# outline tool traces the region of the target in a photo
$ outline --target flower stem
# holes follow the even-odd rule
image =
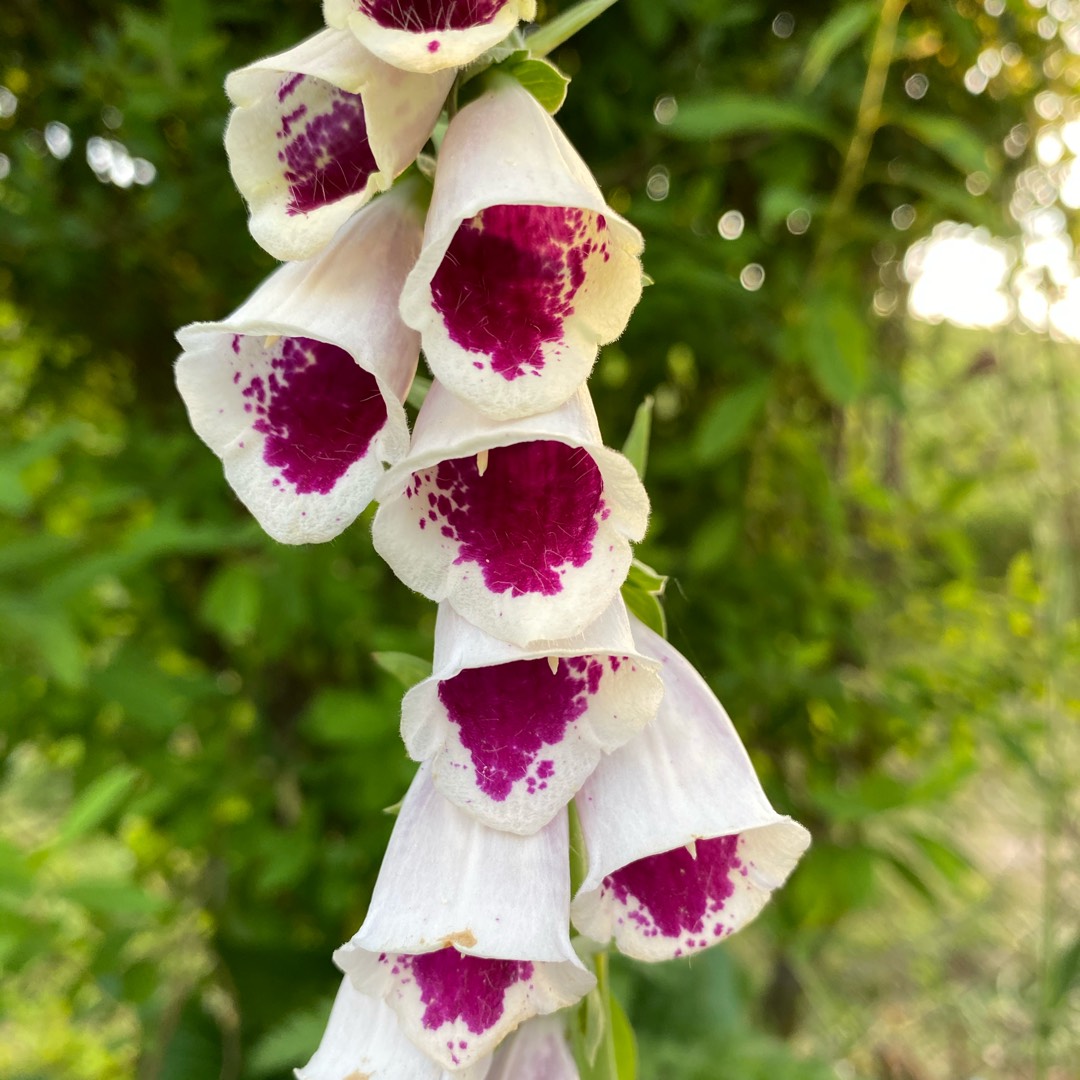
[[[617,0],[583,0],[578,4],[557,16],[552,20],[540,27],[526,38],[526,45],[533,57],[540,58],[546,56],[569,39],[614,4]]]
[[[614,1080],[619,1080],[619,1071],[615,1043],[609,965],[609,955],[606,950],[597,953],[595,957],[595,969],[598,988],[602,999],[604,1017],[603,1040],[601,1044],[598,1063],[598,1075]]]

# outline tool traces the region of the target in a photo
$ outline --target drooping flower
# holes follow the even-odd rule
[[[401,322],[395,306],[402,282],[419,245],[422,225],[406,184],[362,211],[319,257],[279,267],[240,308],[221,322],[191,324],[176,333],[184,352],[176,364],[177,383],[195,431],[223,461],[227,480],[269,535],[284,543],[322,542],[339,534],[369,503],[385,462],[400,460],[408,449],[408,426],[401,403],[414,377],[419,348],[418,336]]]
[[[535,833],[567,804],[602,757],[633,737],[656,713],[663,692],[657,663],[636,652],[623,602],[618,597],[600,617],[577,636],[524,649],[491,637],[442,604],[436,621],[433,675],[410,689],[402,702],[402,734],[407,750],[416,761],[431,760],[434,786],[447,798],[491,827],[521,834]]]
[[[516,80],[506,78],[454,116],[442,144],[422,252],[402,295],[402,317],[422,334],[424,354],[434,374],[452,392],[495,419],[551,410],[567,400],[588,377],[600,345],[620,336],[642,292],[641,233],[609,208],[587,166],[542,106]]]
[[[487,1080],[581,1080],[559,1019],[552,1017],[541,1017],[524,1023],[496,1052]]]
[[[635,621],[632,628],[639,651],[663,664],[664,697],[657,717],[641,734],[601,762],[577,797],[576,804],[588,851],[589,871],[571,907],[576,929],[605,943],[613,936],[620,951],[639,960],[654,961],[690,954],[716,943],[750,921],[785,880],[810,842],[808,831],[788,817],[777,814],[769,804],[728,715],[699,674],[668,642]]]
[[[625,457],[603,446],[591,400],[583,387],[563,406],[547,414],[511,421],[492,421],[462,402],[434,382],[416,422],[409,457],[388,471],[375,496],[381,504],[374,521],[373,545],[403,582],[430,599],[449,602],[464,618],[494,636],[521,646],[576,635],[602,614],[618,592],[631,562],[630,542],[643,537],[649,501],[635,470]]]
[[[574,953],[568,934],[569,875],[567,821],[563,812],[534,836],[522,837],[489,829],[447,801],[433,788],[428,767],[422,765],[402,805],[363,925],[351,941],[335,952],[335,962],[349,975],[358,991],[386,1000],[408,1039],[448,1070],[466,1069],[491,1052],[508,1033],[531,1016],[551,1013],[575,1002],[596,982]]]
[[[230,74],[224,88],[235,107],[226,130],[225,143],[234,182],[249,205],[251,236],[271,255],[284,260],[308,258],[326,244],[344,222],[413,162],[433,130],[454,76],[452,71],[426,76],[401,71],[372,55],[347,31],[329,29],[320,32],[287,51],[264,59]]]
[[[521,20],[531,21],[536,15],[536,0],[323,0],[324,19],[330,27],[348,27],[365,46],[388,63],[409,71],[434,72],[467,64],[507,37]]]
[[[382,1001],[362,994],[353,987],[346,976],[340,985],[325,1032],[318,1048],[307,1065],[295,1071],[297,1080],[448,1080],[448,1074],[401,1033],[395,1013]],[[484,1080],[492,1063],[490,1058],[485,1058],[472,1067],[455,1072],[452,1080]]]

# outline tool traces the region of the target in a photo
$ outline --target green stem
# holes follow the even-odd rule
[[[861,185],[874,136],[881,123],[882,101],[888,73],[894,57],[899,20],[908,0],[884,0],[874,37],[869,64],[860,99],[854,132],[843,162],[839,181],[826,215],[822,241],[816,262],[820,263],[838,247],[835,236],[837,226],[849,214]]]
[[[604,1032],[598,1060],[599,1075],[618,1080],[619,1074],[615,1044],[609,966],[609,955],[607,951],[597,952],[595,959],[595,968],[598,988],[603,1006],[604,1022]]]
[[[538,58],[545,57],[613,5],[617,0],[583,0],[576,5],[542,26],[526,38],[526,44],[532,56]]]

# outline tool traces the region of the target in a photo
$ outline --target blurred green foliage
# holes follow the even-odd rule
[[[1019,163],[999,148],[1017,124],[1033,125],[1036,94],[1076,87],[1078,58],[1038,34],[1042,10],[1011,0],[994,17],[973,0],[789,3],[786,16],[760,0],[625,0],[551,57],[574,80],[559,119],[594,168],[613,206],[644,229],[650,286],[623,340],[603,352],[592,384],[608,442],[645,457],[635,411],[654,400],[648,476],[655,514],[640,558],[666,576],[670,635],[726,701],[775,804],[811,827],[816,844],[757,925],[692,965],[616,966],[616,986],[637,1030],[642,1078],[1065,1076],[1075,1058],[1080,936],[1066,864],[1078,841],[1067,768],[1080,704],[1077,684],[1076,354],[1015,334],[976,334],[912,324],[896,304],[904,246],[951,218],[1011,231],[1005,208]],[[316,1044],[336,982],[328,954],[360,924],[397,803],[412,773],[397,736],[400,654],[428,656],[435,612],[393,580],[370,550],[367,516],[331,545],[290,550],[264,538],[226,488],[217,460],[192,435],[170,377],[177,325],[226,315],[273,265],[249,238],[222,151],[224,73],[318,28],[316,0],[9,1],[0,8],[0,80],[19,102],[0,132],[0,366],[0,1077],[27,1080],[285,1076]],[[86,167],[86,142],[116,140],[157,169],[153,183],[118,187]],[[1019,48],[981,96],[963,82],[985,48]],[[1017,880],[980,854],[1024,842]],[[48,153],[48,123],[66,124],[75,147],[68,158]],[[743,229],[724,240],[716,222],[734,209]],[[914,74],[929,81],[921,99],[903,89]]]

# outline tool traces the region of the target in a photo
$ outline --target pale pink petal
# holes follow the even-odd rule
[[[522,649],[487,635],[444,604],[440,606],[435,633],[434,674],[408,691],[402,703],[402,737],[415,761],[431,760],[435,786],[451,801],[493,828],[529,835],[544,826],[571,799],[602,757],[633,737],[656,713],[662,693],[657,663],[640,655],[634,646],[623,601],[618,597],[600,618],[575,637]]]
[[[495,1055],[487,1080],[581,1080],[565,1035],[562,1023],[556,1017],[541,1017],[525,1023],[503,1045]]]
[[[323,0],[324,18],[328,25],[341,28],[348,27],[366,47],[390,64],[409,71],[434,72],[466,65],[505,39],[521,20],[531,21],[536,15],[536,0]]]
[[[323,247],[346,220],[412,163],[432,132],[453,79],[453,71],[430,77],[403,72],[372,56],[348,31],[326,29],[284,53],[268,57],[229,75],[225,90],[235,106],[224,137],[233,179],[249,206],[251,234],[269,253],[280,259],[304,259]]]
[[[387,1001],[408,1038],[447,1069],[467,1068],[488,1055],[509,1032],[531,1016],[554,1012],[579,1000],[595,983],[570,946],[567,921],[569,899],[568,840],[565,812],[531,838],[490,830],[445,800],[433,787],[427,767],[422,766],[401,808],[364,924],[351,941],[335,952],[335,962],[348,973],[358,990]]]
[[[643,537],[649,504],[639,477],[625,457],[603,446],[590,397],[583,387],[562,407],[544,415],[510,421],[493,421],[455,398],[436,381],[418,416],[409,457],[388,472],[375,495],[381,504],[372,528],[375,548],[402,581],[431,600],[449,602],[463,617],[493,636],[521,645],[573,636],[599,617],[616,596],[631,564],[630,542]]]
[[[269,534],[285,544],[325,541],[339,534],[367,506],[383,473],[382,463],[400,460],[408,448],[408,429],[402,403],[418,361],[418,339],[397,317],[396,298],[420,240],[419,214],[405,189],[385,196],[363,211],[318,258],[281,267],[237,310],[219,323],[194,323],[176,333],[184,352],[176,364],[176,379],[195,431],[223,461],[227,480]]]
[[[450,1080],[484,1080],[491,1065],[490,1059],[484,1059],[471,1068],[448,1073],[407,1039],[401,1032],[395,1014],[383,1001],[361,994],[346,977],[339,988],[324,1035],[316,1052],[305,1067],[295,1070],[296,1080]]]
[[[586,165],[541,105],[517,81],[506,79],[461,110],[451,122],[442,145],[422,253],[401,297],[404,320],[421,332],[425,356],[435,376],[456,395],[492,417],[507,418],[548,411],[569,399],[588,377],[600,346],[620,336],[642,292],[641,234],[609,208]]]
[[[589,871],[572,905],[573,924],[585,935],[606,943],[613,935],[620,951],[640,960],[662,960],[702,950],[737,930],[758,914],[772,891],[782,885],[809,844],[809,834],[801,825],[771,809],[748,757],[724,709],[692,666],[663,639],[635,621],[632,626],[639,651],[663,664],[664,697],[657,717],[643,732],[600,763],[579,794],[576,803],[588,851]]]

